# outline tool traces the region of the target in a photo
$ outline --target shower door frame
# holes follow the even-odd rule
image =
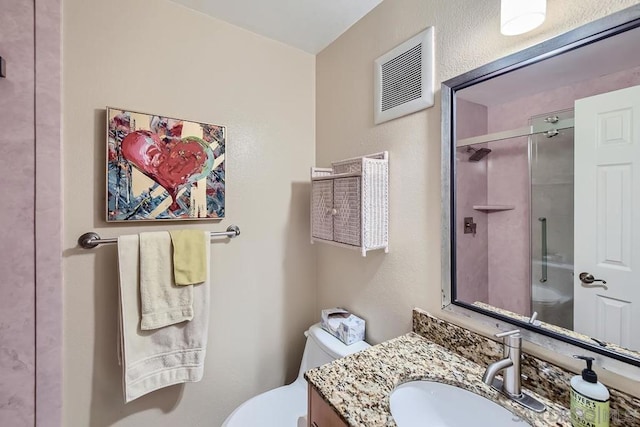
[[[569,109],[558,110],[533,116],[529,120],[531,131],[528,138],[528,152],[529,206],[529,268],[530,286],[529,290],[530,304],[530,311],[533,317],[536,312],[534,309],[533,290],[534,279],[533,274],[534,267],[533,264],[534,251],[533,249],[534,241],[533,188],[533,151],[534,137],[545,134],[550,138],[554,137],[559,134],[553,132],[556,131],[574,129],[574,108],[567,108]],[[547,259],[546,262],[541,254],[541,267],[546,271],[546,275],[544,283],[548,283],[548,248],[545,249]],[[565,114],[572,116],[561,119],[559,117],[557,123],[561,125],[552,129],[548,129],[548,123],[551,123],[554,116],[557,117]],[[535,123],[536,119],[544,118],[542,123]],[[548,218],[545,217],[545,230],[548,226]],[[556,325],[566,329],[573,330],[573,328],[567,328],[561,325]],[[548,234],[545,239],[548,243]],[[574,299],[572,294],[571,301]],[[541,321],[546,321],[542,318]]]

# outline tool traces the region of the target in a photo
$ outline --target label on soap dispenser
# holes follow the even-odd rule
[[[585,397],[585,396],[571,388],[571,405],[570,409],[571,415],[571,422],[573,427],[609,427],[609,401],[600,401]]]

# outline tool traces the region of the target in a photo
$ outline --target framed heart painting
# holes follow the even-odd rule
[[[201,123],[107,107],[107,221],[192,220],[225,218],[225,158],[226,126]]]

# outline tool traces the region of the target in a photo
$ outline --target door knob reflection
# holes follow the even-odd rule
[[[595,282],[601,282],[602,284],[606,284],[606,281],[602,279],[597,279],[591,274],[587,272],[581,272],[579,276],[580,280],[585,284],[591,284]]]

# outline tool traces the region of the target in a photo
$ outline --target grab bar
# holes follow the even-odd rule
[[[541,222],[541,277],[539,281],[543,283],[547,282],[547,220],[544,216],[537,219]]]
[[[100,237],[97,233],[93,232],[85,233],[78,238],[78,245],[82,248],[87,249],[91,249],[101,244],[113,243],[117,243],[117,238],[108,238],[104,239]],[[211,232],[210,235],[212,237],[224,237],[233,238],[240,235],[240,230],[238,226],[234,225],[230,225],[225,232]]]

